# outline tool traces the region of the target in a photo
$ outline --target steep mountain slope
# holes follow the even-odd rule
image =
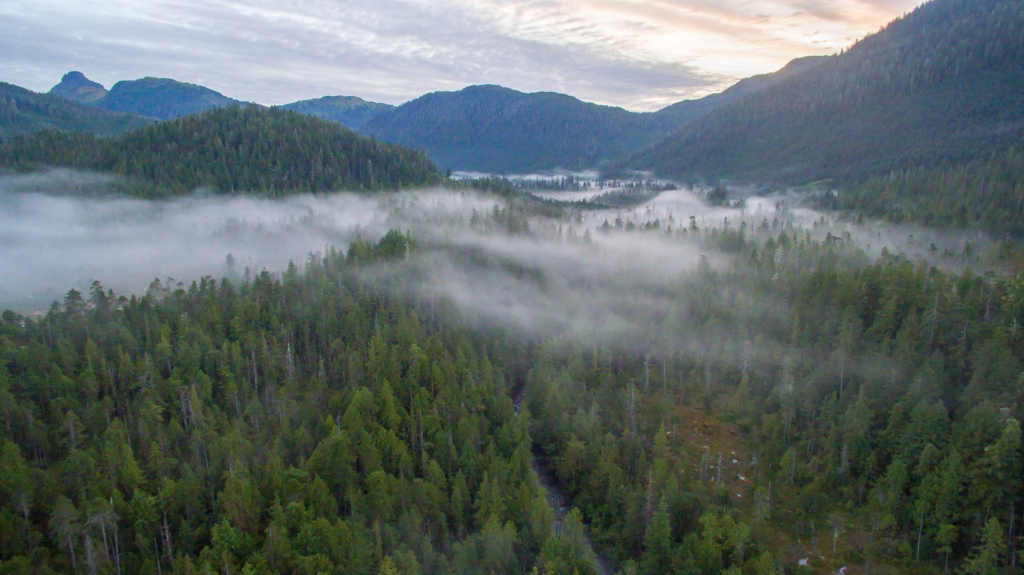
[[[566,95],[547,92],[528,94],[497,86],[472,86],[456,92],[434,92],[397,107],[352,97],[332,96],[287,104],[280,107],[335,122],[387,141],[424,149],[440,166],[500,173],[526,172],[556,168],[580,169],[596,167],[655,142],[714,109],[817,66],[823,58],[808,58],[793,61],[780,71],[745,79],[723,92],[700,99],[680,102],[655,113],[634,113],[620,108],[587,103]],[[149,78],[119,82],[108,92],[79,72],[70,72],[50,92],[106,110],[129,112],[164,120],[240,103],[208,88],[169,79]]]
[[[242,103],[205,87],[169,79],[148,77],[137,80],[117,82],[103,98],[96,101],[95,105],[105,110],[128,112],[163,120],[171,119],[212,109]]]
[[[101,84],[92,81],[85,77],[83,73],[76,71],[71,71],[64,75],[60,83],[54,86],[48,93],[58,95],[63,97],[86,105],[93,104],[103,98],[107,94],[107,90]]]
[[[320,98],[300,101],[280,106],[282,108],[295,111],[327,120],[337,122],[353,130],[358,130],[369,120],[383,112],[394,109],[392,105],[366,101],[360,98],[352,96],[328,96]]]
[[[668,135],[673,131],[723,105],[817,66],[823,58],[807,58],[794,61],[778,72],[753,77],[742,81],[723,92],[700,99],[681,102],[654,113],[634,113],[620,108],[584,102],[567,95],[545,92],[528,94],[497,86],[471,86],[459,91],[431,93],[391,110],[381,112],[364,124],[361,131],[384,140],[422,148],[441,166],[499,173],[518,173],[555,168],[580,169],[597,167],[612,159],[637,150]]]
[[[783,80],[803,73],[816,67],[829,58],[824,56],[811,56],[792,60],[784,67],[776,72],[765,74],[757,75],[741,80],[722,92],[710,95],[700,99],[682,101],[660,110],[654,114],[676,123],[675,127],[681,127],[709,113],[719,107],[740,99]]]
[[[88,134],[56,134],[44,131],[16,138],[0,148],[0,165],[25,172],[55,166],[118,174],[140,184],[135,194],[186,193],[203,186],[222,192],[241,190],[276,194],[345,189],[381,189],[436,182],[436,168],[422,152],[369,139],[334,123],[290,111],[251,105],[220,108],[143,128],[113,139],[100,139]]]
[[[851,178],[904,166],[966,161],[1018,141],[1024,136],[1024,4],[1016,0],[934,0],[809,71],[784,80],[716,110],[621,164],[635,168],[653,168],[658,175],[749,180],[765,179],[797,183],[824,178]]]
[[[587,103],[566,95],[551,93],[527,94],[498,86],[470,86],[457,92],[437,92],[425,95],[371,120],[364,125],[362,131],[383,140],[423,148],[440,166],[503,173],[522,172],[557,167],[573,169],[590,167],[653,139],[658,130],[652,115],[634,113],[618,108]]]
[[[10,84],[0,83],[0,140],[5,140],[18,135],[43,130],[64,132],[69,131],[87,132],[101,136],[112,136],[147,125],[152,121],[133,114],[110,112],[85,106],[57,95],[36,93]]]

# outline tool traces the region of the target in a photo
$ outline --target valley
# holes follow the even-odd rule
[[[568,10],[558,2],[508,8],[492,29],[476,18],[494,6],[449,4],[443,20],[422,20],[434,5],[269,5],[253,0],[219,32],[203,18],[171,21],[176,6],[134,6],[151,26],[170,24],[190,38],[167,56],[199,67],[202,38],[218,40],[217,58],[244,44],[219,85],[238,88],[228,71],[248,74],[277,106],[244,101],[196,83],[151,76],[102,84],[70,71],[47,94],[0,83],[0,574],[676,575],[887,574],[1011,575],[1018,572],[1024,533],[1024,47],[1024,7],[1019,0],[928,0],[873,32],[842,40],[878,5],[792,6],[604,5]],[[726,52],[654,60],[651,47],[695,50],[666,40],[668,28],[704,51],[731,33]],[[364,88],[362,95],[322,95],[322,72],[365,65],[361,77],[337,76]],[[627,89],[658,105],[642,112],[576,98],[565,86],[609,98]],[[488,62],[527,69],[535,78],[514,88],[497,84]],[[143,63],[116,69],[96,55],[97,78],[136,78]],[[777,71],[740,78],[712,68],[716,61]],[[147,43],[114,32],[102,55]],[[486,61],[461,61],[455,48],[483,50]],[[154,60],[153,70],[185,70],[169,60]],[[212,23],[231,4],[204,7]],[[84,20],[81,43],[98,29]]]

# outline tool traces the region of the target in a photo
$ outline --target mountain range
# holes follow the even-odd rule
[[[721,93],[700,99],[683,101],[653,113],[639,113],[582,101],[567,95],[548,92],[526,93],[498,86],[471,86],[458,91],[429,93],[397,107],[350,96],[332,96],[286,104],[282,108],[329,120],[382,140],[423,149],[438,165],[453,169],[507,174],[556,169],[584,169],[598,166],[647,146],[716,108],[820,64],[823,58],[805,58],[796,60],[778,72],[745,79]],[[141,118],[167,120],[216,108],[243,103],[204,87],[168,79],[152,78],[117,82],[109,91],[77,70],[67,74],[49,92],[96,110],[133,114]],[[105,135],[118,133],[117,125],[101,130],[86,130]]]
[[[527,93],[493,85],[471,86],[458,91],[430,93],[396,107],[349,96],[332,96],[286,104],[283,108],[335,122],[384,141],[422,149],[442,168],[504,174],[550,170],[600,168],[611,174],[650,170],[661,177],[699,181],[725,180],[801,184],[822,179],[847,180],[911,166],[933,166],[970,161],[1023,141],[1024,131],[1024,4],[1014,0],[932,0],[837,55],[797,59],[775,73],[747,78],[718,94],[674,104],[656,112],[642,113],[585,102],[568,95],[549,92]],[[167,120],[241,102],[204,87],[168,79],[146,78],[116,83],[109,91],[78,72],[70,72],[45,96],[4,84],[1,95],[0,138],[45,128],[113,135],[156,120]]]
[[[709,181],[724,178],[735,180],[800,184],[827,178],[848,180],[907,166],[957,164],[1024,142],[1024,3],[1010,0],[935,0],[925,4],[838,55],[805,72],[791,76],[712,111],[658,143],[618,163],[619,167],[654,170],[659,176]]]
[[[87,106],[54,94],[39,94],[20,87],[5,83],[0,83],[0,141],[6,140],[14,136],[44,130],[63,132],[87,132],[102,136],[111,136],[151,124],[154,121],[134,114],[119,112],[112,112]]]
[[[161,120],[167,120],[216,108],[244,103],[205,87],[169,79],[148,77],[136,80],[117,82],[108,92],[101,84],[91,81],[80,72],[72,71],[65,75],[59,84],[53,87],[49,93],[59,95],[86,105],[113,112],[126,112]]]
[[[630,112],[621,108],[590,103],[562,94],[547,92],[529,94],[498,86],[471,86],[455,92],[435,92],[382,112],[369,120],[359,129],[380,139],[424,149],[439,165],[453,169],[509,174],[562,168],[576,170],[598,167],[617,157],[641,149],[715,109],[820,64],[823,58],[806,58],[794,61],[778,72],[745,79],[721,93],[700,99],[683,101],[653,113]]]

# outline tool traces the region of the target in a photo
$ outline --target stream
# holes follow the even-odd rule
[[[554,475],[542,461],[540,457],[542,453],[538,445],[534,444],[530,446],[532,454],[529,461],[530,466],[536,475],[539,483],[546,490],[548,503],[556,518],[556,528],[560,529],[565,516],[571,509],[568,500],[562,492]],[[614,575],[615,571],[612,566],[611,560],[600,553],[585,530],[583,537],[583,541],[596,564],[600,575]],[[512,390],[512,396],[515,412],[519,414],[525,395],[525,385],[521,382]]]

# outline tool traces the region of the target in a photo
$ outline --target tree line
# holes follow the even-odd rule
[[[529,464],[531,442],[527,416],[516,414],[510,396],[523,344],[500,331],[467,331],[440,310],[428,314],[388,279],[360,280],[357,271],[374,266],[401,266],[416,242],[393,231],[376,244],[359,240],[346,253],[332,250],[286,270],[280,278],[247,270],[242,281],[204,279],[190,285],[156,279],[145,295],[119,296],[95,283],[87,295],[72,289],[43,316],[29,317],[3,312],[0,340],[0,572],[75,573],[520,573],[531,568],[548,573],[590,572],[591,564],[579,539],[583,528],[577,515],[556,532],[554,516]]]
[[[672,290],[670,310],[649,326],[651,341],[598,346],[558,339],[539,344],[526,385],[535,438],[557,478],[589,523],[596,541],[619,562],[624,574],[834,572],[844,566],[865,571],[1014,573],[1024,532],[1022,516],[1021,396],[1024,353],[1024,275],[944,271],[888,252],[873,262],[843,235],[815,239],[797,228],[765,225],[757,228],[688,229],[689,240],[733,254],[735,263],[720,271],[704,264]],[[660,228],[637,226],[634,233],[667,233]]]
[[[838,191],[819,195],[814,201],[819,207],[865,214],[895,223],[912,222],[935,228],[977,228],[998,236],[1007,236],[1018,239],[1024,236],[1024,155],[1015,147],[968,163],[936,167],[920,166],[907,168],[869,177],[859,182],[838,185]]]
[[[114,138],[104,139],[85,133],[68,134],[43,131],[17,137],[0,148],[0,166],[17,171],[33,171],[56,166],[115,174],[126,178],[133,184],[126,190],[134,195],[183,194],[204,187],[219,193],[259,192],[273,195],[343,190],[380,190],[435,183],[441,180],[432,162],[420,151],[381,142],[357,134],[337,124],[287,110],[249,105],[224,107],[145,127]]]

